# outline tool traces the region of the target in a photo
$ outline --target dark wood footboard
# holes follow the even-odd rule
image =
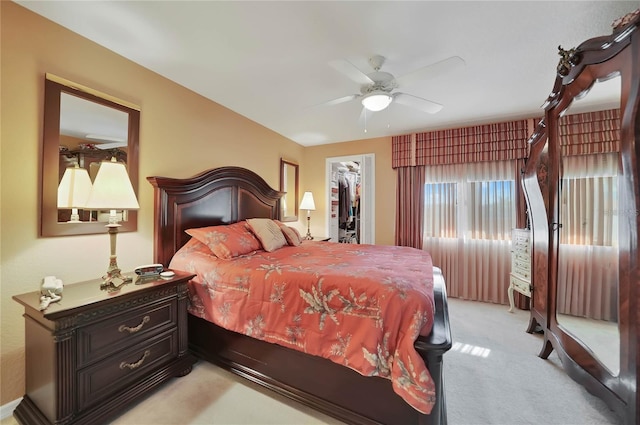
[[[446,291],[442,274],[436,273],[434,277],[434,290],[436,313],[433,330],[428,337],[419,337],[414,346],[425,361],[436,385],[437,401],[431,415],[419,414],[392,390],[391,381],[377,377],[365,377],[354,371],[323,358],[302,353],[285,347],[251,338],[247,336],[226,330],[195,316],[189,316],[189,342],[191,350],[198,356],[238,375],[349,424],[414,424],[427,425],[446,424],[446,411],[443,370],[443,354],[451,348],[451,342]]]

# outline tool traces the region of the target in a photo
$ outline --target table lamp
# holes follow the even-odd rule
[[[106,226],[110,237],[110,259],[108,269],[103,278],[101,288],[116,289],[123,284],[131,281],[132,277],[123,276],[117,264],[116,253],[116,239],[119,225],[117,221],[116,210],[135,210],[140,208],[124,163],[117,162],[114,157],[110,161],[101,161],[86,207],[97,210],[109,210],[109,222]]]
[[[299,208],[303,210],[307,210],[307,220],[308,228],[306,236],[306,240],[313,240],[310,231],[310,211],[315,210],[315,203],[311,192],[307,191],[304,194]]]
[[[75,166],[66,168],[62,178],[58,187],[57,205],[58,209],[71,209],[72,211],[70,218],[69,223],[77,223],[81,222],[78,212],[78,208],[85,208],[88,199],[92,188],[92,184],[87,170],[79,167],[76,162]]]

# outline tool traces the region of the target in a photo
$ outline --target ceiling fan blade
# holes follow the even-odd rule
[[[364,73],[352,64],[344,59],[339,60],[334,60],[329,62],[330,66],[348,77],[352,80],[361,85],[375,84],[373,83],[375,82]]]
[[[350,95],[338,98],[325,102],[322,103],[316,106],[331,106],[339,104],[348,102],[357,98],[361,95],[353,94],[351,95]]]
[[[427,113],[434,114],[440,111],[444,107],[441,104],[418,97],[404,93],[394,93],[394,101],[401,104],[415,108]]]
[[[126,142],[112,142],[108,143],[96,143],[95,146],[97,149],[104,150],[109,150],[122,147],[126,148],[127,144]]]
[[[418,69],[403,76],[396,78],[397,87],[403,87],[408,86],[418,81],[427,80],[436,76],[447,73],[452,72],[465,66],[465,61],[461,58],[457,56],[453,56],[443,60]]]

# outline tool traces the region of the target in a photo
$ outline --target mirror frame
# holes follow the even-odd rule
[[[282,213],[283,209],[284,202],[281,202],[280,221],[285,222],[291,222],[298,221],[299,215],[299,165],[293,162],[285,160],[281,158],[280,165],[280,191],[290,193],[290,190],[287,190],[287,185],[285,179],[285,169],[292,166],[295,171],[294,206],[294,215],[290,215],[286,216]]]
[[[112,108],[128,113],[127,170],[136,196],[138,196],[138,173],[140,110],[138,106],[92,89],[69,81],[51,74],[46,74],[45,79],[42,156],[40,187],[41,201],[40,236],[47,237],[94,234],[102,234],[106,232],[104,222],[92,222],[74,223],[58,222],[57,191],[59,180],[60,123],[61,94],[65,93]],[[128,212],[128,221],[120,223],[119,232],[137,231],[137,211],[133,210]]]

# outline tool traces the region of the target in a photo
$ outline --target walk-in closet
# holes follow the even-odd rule
[[[326,211],[326,223],[330,240],[334,242],[360,244],[375,244],[375,154],[361,154],[348,156],[326,158],[326,198],[328,207]]]
[[[337,241],[341,243],[360,243],[360,202],[361,184],[360,163],[355,161],[344,161],[332,163],[331,180],[331,211],[330,234],[333,241]]]

